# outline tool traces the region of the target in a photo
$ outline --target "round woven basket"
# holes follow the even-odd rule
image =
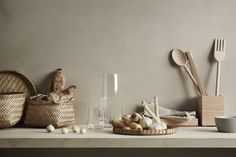
[[[32,81],[24,75],[15,71],[0,71],[0,93],[8,93],[17,92],[24,93],[26,98],[26,99],[30,96],[36,95],[37,93],[36,89]],[[23,124],[25,116],[25,112],[27,108],[27,101],[25,101],[24,106],[23,112],[21,118],[21,119],[19,122],[19,124]]]
[[[51,101],[35,100],[29,100],[28,103],[28,107],[25,122],[26,125],[34,127],[45,127],[51,124],[55,127],[59,127],[67,125],[74,124],[75,123],[74,106],[72,101],[66,103],[62,103],[56,104]]]
[[[32,81],[24,75],[15,71],[0,71],[0,91],[1,93],[16,92],[24,92],[26,97],[32,96],[37,94],[36,88],[35,87]]]
[[[173,128],[169,127],[167,129],[161,130],[137,130],[139,131],[133,130],[125,130],[122,128],[115,128],[114,126],[113,131],[113,132],[117,134],[130,135],[141,135],[145,136],[146,134],[146,136],[151,135],[149,136],[156,135],[164,135],[173,134],[177,132],[177,128]]]
[[[23,93],[0,93],[0,128],[7,128],[12,126],[16,124],[20,119],[22,115],[24,107],[25,99],[25,94]]]

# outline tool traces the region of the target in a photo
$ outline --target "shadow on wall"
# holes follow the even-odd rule
[[[36,87],[37,88],[37,92],[40,93],[47,94],[48,93],[50,84],[54,71],[52,71],[48,74],[42,79],[41,80]]]
[[[192,97],[191,94],[190,89],[185,83],[189,81],[186,74],[186,71],[175,63],[172,57],[172,51],[173,51],[172,49],[169,53],[168,59],[170,64],[173,68],[177,69],[185,95],[185,97],[182,101],[175,105],[176,106],[178,106],[178,110],[186,110],[188,111],[197,110],[198,101],[197,97],[198,93],[197,89],[194,87],[196,95],[196,97]],[[206,78],[201,81],[203,81],[206,88],[208,87],[210,82],[211,82],[211,76],[214,70],[215,59],[214,58],[214,41],[213,41],[211,49],[209,53],[208,60],[207,60],[210,66],[207,73]],[[142,108],[140,104],[136,104],[136,106],[139,106],[136,109],[137,112],[142,112],[143,109]],[[167,107],[169,106],[164,106]]]
[[[181,79],[181,82],[184,88],[185,95],[188,97],[190,96],[190,92],[186,85],[187,80],[185,75],[184,74],[185,70],[184,72],[182,67],[181,69],[179,66],[177,66],[172,57],[172,51],[174,50],[171,50],[168,57],[170,65],[174,68],[177,68],[179,75]]]
[[[8,2],[7,0],[0,0],[0,20],[3,21],[1,20],[5,21],[11,19],[11,13],[9,9]]]
[[[187,81],[185,73],[187,73],[182,69],[184,68],[179,67],[174,61],[172,57],[172,51],[174,50],[171,50],[168,57],[170,65],[173,67],[178,69],[178,73],[180,78],[181,78],[181,83],[183,87],[184,92],[186,96],[184,100],[178,104],[179,108],[179,110],[197,110],[197,106],[198,104],[196,96],[195,98],[193,98],[191,97],[189,89],[187,85],[186,84]],[[214,56],[214,41],[213,41],[211,49],[209,53],[208,60],[208,62],[210,66],[205,79],[203,79],[204,84],[206,88],[208,87],[210,82],[211,82],[211,76],[214,70],[214,65],[215,61]],[[195,87],[196,95],[198,95],[197,89]]]
[[[214,40],[212,44],[212,45],[208,58],[208,62],[210,66],[205,79],[203,80],[207,80],[205,82],[206,89],[209,85],[211,80],[210,81],[210,76],[211,76],[214,70],[213,71],[214,67],[214,66],[216,62],[214,56]]]
[[[174,61],[172,57],[172,51],[174,50],[171,50],[168,57],[170,65],[174,68],[178,70],[179,77],[181,78],[181,84],[182,84],[185,95],[186,96],[185,99],[178,104],[176,104],[180,107],[177,109],[182,110],[186,110],[188,111],[197,110],[197,103],[198,103],[196,98],[192,98],[190,94],[192,92],[188,91],[190,90],[186,84],[187,80],[186,76],[185,72],[186,73],[183,68],[179,67]],[[196,94],[197,96],[197,91],[194,87]]]

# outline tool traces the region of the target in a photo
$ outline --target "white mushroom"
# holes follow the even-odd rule
[[[72,131],[75,133],[80,133],[80,129],[81,130],[77,125],[73,125],[75,126],[72,126]]]
[[[80,133],[83,134],[85,134],[87,132],[85,128],[81,128],[83,129],[80,129]]]
[[[69,133],[69,132],[68,128],[62,128],[61,131],[64,135],[65,134]]]
[[[49,132],[50,133],[55,131],[55,129],[53,125],[51,124],[46,127],[47,132]]]

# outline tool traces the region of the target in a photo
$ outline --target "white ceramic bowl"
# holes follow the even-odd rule
[[[235,133],[236,133],[236,116],[216,116],[215,119],[215,121],[218,131],[222,132]]]

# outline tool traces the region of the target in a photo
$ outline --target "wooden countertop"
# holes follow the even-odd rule
[[[77,134],[73,133],[65,134],[61,134],[59,129],[54,133],[47,133],[45,129],[21,128],[14,128],[4,129],[0,130],[0,148],[141,148],[139,147],[146,148],[219,148],[217,147],[226,148],[236,148],[236,133],[219,133],[215,127],[189,127],[185,128],[178,128],[178,133],[170,135],[154,136],[137,136],[121,135],[113,134],[111,129],[107,129],[98,131],[88,130],[87,134]]]

